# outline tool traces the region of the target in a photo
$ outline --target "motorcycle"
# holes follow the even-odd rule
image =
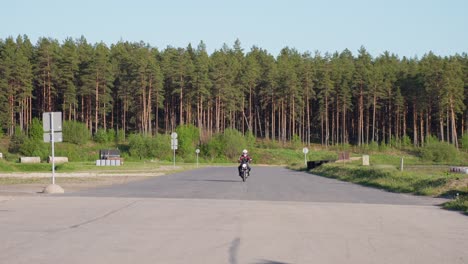
[[[250,174],[248,166],[248,161],[243,160],[242,162],[241,160],[241,165],[240,165],[241,167],[240,171],[241,173],[241,177],[244,183],[246,180],[248,176],[249,178]]]

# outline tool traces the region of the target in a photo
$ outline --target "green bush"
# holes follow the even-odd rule
[[[146,139],[146,143],[145,143],[149,152],[149,158],[155,158],[161,160],[165,160],[169,161],[172,160],[172,153],[173,153],[170,146],[170,136],[168,135],[159,135],[159,134],[153,137],[147,137]]]
[[[198,128],[194,126],[189,124],[190,125],[183,125],[176,127],[176,131],[178,135],[178,151],[177,149],[178,154],[185,158],[193,159],[195,155],[195,150],[199,143],[200,136]]]
[[[381,144],[379,146],[379,151],[382,152],[388,151],[390,149],[390,145],[386,144],[385,142],[381,142]]]
[[[16,127],[15,132],[12,137],[9,144],[8,151],[12,153],[16,153],[20,152],[20,148],[27,138],[27,136],[23,133],[19,127]]]
[[[244,148],[245,149],[252,150],[254,144],[252,140],[252,136],[246,135],[245,137],[238,131],[234,129],[226,129],[223,133],[215,134],[207,143],[202,145],[201,148],[202,156],[205,156],[209,159],[223,162],[236,160]]]
[[[247,143],[243,135],[238,131],[234,129],[226,129],[222,135],[221,139],[222,143],[222,150],[221,154],[225,156],[229,159],[237,159],[237,158],[240,154],[244,148],[247,148]]]
[[[94,136],[94,141],[98,143],[104,143],[111,142],[108,139],[108,134],[105,129],[99,128],[96,132]]]
[[[108,143],[115,142],[116,140],[116,133],[114,129],[108,129],[107,132],[107,141]]]
[[[126,135],[124,130],[122,129],[118,129],[116,133],[116,136],[115,140],[117,144],[125,142],[126,138]]]
[[[297,149],[301,147],[302,146],[302,142],[299,136],[300,135],[294,134],[291,141],[291,146],[293,149]]]
[[[451,144],[445,142],[435,141],[429,139],[424,147],[420,148],[419,153],[420,157],[425,161],[438,162],[453,162],[458,160],[459,154],[458,150]]]
[[[60,156],[67,157],[70,162],[85,161],[93,161],[97,159],[99,155],[92,155],[92,157],[89,156],[86,151],[82,148],[77,148],[75,144],[71,143],[62,143],[57,145],[56,144],[55,153],[56,156]]]
[[[379,145],[376,141],[372,141],[369,145],[368,143],[368,150],[372,152],[378,151],[379,149]]]
[[[43,128],[42,123],[38,118],[34,118],[33,117],[32,122],[28,135],[29,133],[29,138],[34,140],[38,142],[42,142],[43,140]]]
[[[467,151],[468,151],[468,131],[465,131],[465,132],[463,136],[460,141],[462,150]]]
[[[171,153],[170,143],[170,139],[168,135],[156,135],[155,137],[138,134],[131,134],[129,137],[129,152],[130,156],[140,159],[150,158],[153,159],[153,158],[165,160],[170,160],[172,156]]]
[[[41,157],[42,160],[46,160],[49,155],[49,153],[48,144],[45,143],[32,138],[26,138],[22,145],[20,146],[19,151],[22,154],[26,156],[32,156],[37,157],[37,156]]]
[[[63,124],[63,140],[64,142],[68,142],[80,145],[82,145],[86,144],[90,136],[90,134],[85,124],[80,122],[74,121],[64,121]]]
[[[247,149],[253,149],[255,145],[256,141],[256,139],[253,133],[249,130],[246,134],[245,136],[246,144]]]
[[[408,147],[412,146],[412,142],[409,136],[407,135],[405,135],[401,140],[402,147]]]
[[[140,159],[144,159],[142,158],[148,157],[148,151],[146,147],[145,140],[144,136],[140,134],[131,134],[129,137],[129,151],[130,155],[134,157],[138,157]]]
[[[215,134],[205,145],[204,143],[201,147],[201,151],[203,156],[206,156],[212,160],[212,161],[217,158],[222,156],[223,148],[223,144],[222,134]]]

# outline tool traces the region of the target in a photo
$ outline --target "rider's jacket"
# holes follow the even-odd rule
[[[240,163],[244,160],[248,162],[250,162],[252,159],[247,154],[243,154],[239,157],[239,161]]]

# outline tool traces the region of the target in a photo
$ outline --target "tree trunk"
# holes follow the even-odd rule
[[[419,143],[418,142],[418,137],[417,120],[417,114],[416,105],[413,101],[413,143],[415,147],[417,147]]]
[[[99,116],[98,118],[99,110],[99,72],[97,72],[96,75],[95,92],[95,130],[94,132],[96,133],[98,128],[98,124]]]
[[[179,105],[180,109],[179,117],[180,119],[180,125],[182,125],[184,124],[183,115],[183,88],[184,90],[183,82],[183,78],[182,74],[179,78],[180,84],[181,85],[180,90],[180,96],[179,100],[180,106]]]
[[[420,117],[420,131],[421,135],[420,138],[421,146],[424,146],[425,142],[424,127],[424,114],[421,110]]]
[[[363,142],[364,123],[364,114],[363,89],[363,85],[362,81],[361,81],[359,97],[359,101],[358,105],[359,111],[358,132],[358,146],[361,146]]]
[[[458,140],[457,136],[456,123],[454,107],[453,102],[454,101],[452,97],[450,99],[450,105],[451,121],[452,137],[452,141],[456,148],[458,149]]]

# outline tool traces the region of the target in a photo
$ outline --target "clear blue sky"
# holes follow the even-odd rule
[[[0,39],[25,33],[35,45],[39,37],[49,37],[63,41],[66,37],[78,38],[82,35],[91,43],[103,42],[109,45],[121,41],[143,41],[162,50],[169,45],[175,47],[186,47],[190,42],[195,48],[202,39],[205,43],[209,52],[221,48],[224,42],[231,46],[238,37],[246,53],[254,45],[264,49],[276,56],[283,47],[296,48],[299,52],[312,51],[328,52],[343,51],[346,47],[355,55],[362,44],[374,57],[387,50],[400,56],[419,57],[430,51],[442,56],[451,55],[468,51],[468,0],[326,0],[322,1],[306,0],[200,0],[196,1],[182,0],[74,0],[12,0],[0,2]]]

